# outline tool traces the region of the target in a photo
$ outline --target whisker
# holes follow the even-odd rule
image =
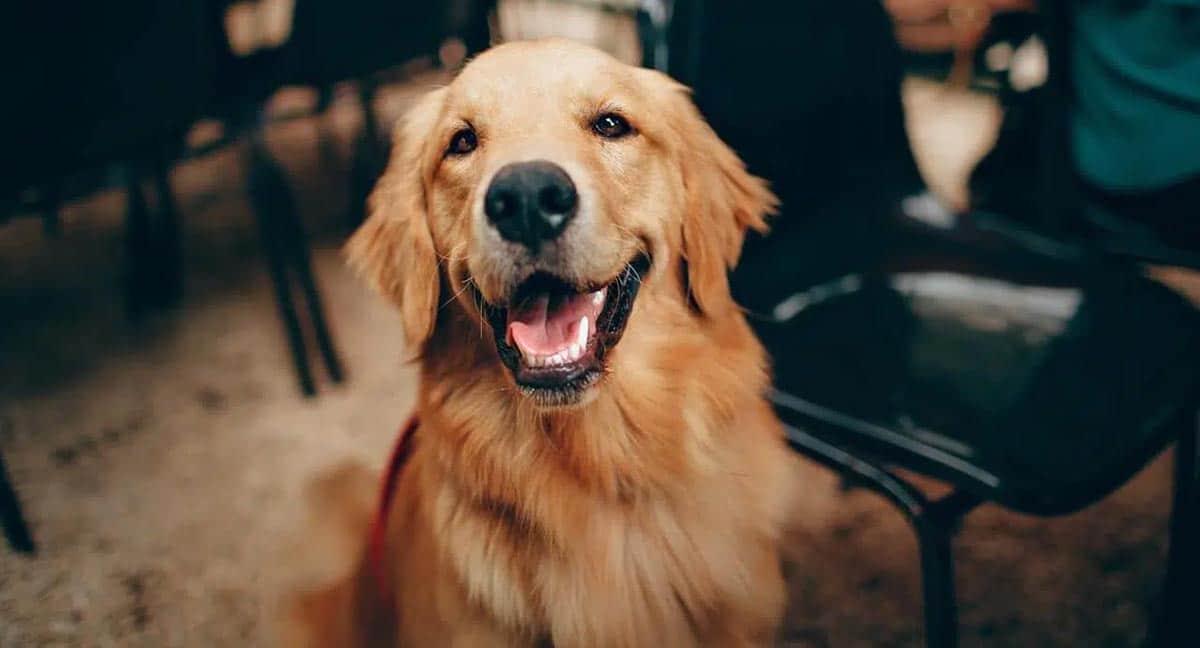
[[[629,228],[620,224],[613,223],[613,226],[628,237],[636,242],[636,249],[641,255],[649,257],[650,256],[650,252],[644,239],[638,235]]]
[[[484,332],[484,317],[485,309],[482,296],[480,292],[478,290],[473,291],[477,309],[479,324],[479,329],[478,333],[481,340],[485,339]]]
[[[461,249],[466,247],[466,243],[460,242],[453,247],[446,255],[438,254],[438,257],[444,262],[448,263],[457,259],[465,261],[470,257],[464,254],[460,255],[459,252]]]
[[[640,237],[637,236],[632,230],[625,226],[616,223],[612,223],[614,227],[632,239],[639,240],[640,242]]]
[[[460,296],[469,286],[470,282],[470,278],[463,281],[461,286],[457,292],[456,292],[443,303],[439,306],[438,311],[442,310]]]

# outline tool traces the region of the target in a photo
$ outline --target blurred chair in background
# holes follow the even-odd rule
[[[19,500],[9,478],[8,472],[1,453],[0,456],[0,527],[10,547],[19,552],[29,554],[34,553],[35,549],[33,538],[22,512]]]
[[[351,172],[352,213],[357,213],[386,156],[373,107],[373,90],[382,73],[417,57],[436,58],[438,47],[450,34],[460,34],[474,49],[486,45],[488,0],[456,0],[452,3],[297,0],[282,40],[243,55],[235,53],[225,29],[230,0],[186,0],[168,3],[138,0],[115,7],[85,3],[22,6],[7,23],[14,33],[5,39],[21,56],[9,58],[11,86],[22,91],[7,103],[16,109],[6,174],[0,184],[4,219],[32,211],[42,215],[49,234],[56,232],[58,204],[115,184],[126,188],[127,306],[131,316],[175,303],[181,297],[183,273],[180,216],[170,185],[171,168],[180,159],[199,156],[228,145],[244,143],[244,176],[301,390],[306,395],[316,394],[301,316],[292,298],[295,291],[304,296],[308,323],[331,381],[341,381],[342,369],[322,309],[309,258],[308,243],[287,178],[264,144],[265,102],[286,85],[309,85],[325,92],[343,80],[357,81],[366,115]],[[31,552],[33,545],[6,475],[0,470],[0,516],[13,547]],[[201,117],[220,120],[223,135],[194,149],[187,148],[184,136]]]
[[[903,62],[887,14],[877,0],[840,3],[757,3],[752,10],[715,2],[677,2],[672,27],[672,70],[696,89],[696,99],[714,127],[781,196],[784,208],[769,237],[749,239],[732,284],[774,360],[777,405],[795,449],[885,497],[909,518],[917,535],[923,584],[927,646],[956,646],[958,635],[951,538],[961,518],[984,501],[1034,515],[1059,515],[1080,509],[1108,495],[1172,443],[1176,444],[1175,493],[1164,591],[1152,624],[1152,639],[1164,646],[1181,636],[1187,602],[1195,599],[1198,548],[1197,410],[1200,405],[1200,314],[1179,295],[1141,276],[1141,268],[1084,245],[1013,227],[995,214],[955,213],[926,191],[908,145],[899,93]],[[1043,212],[1061,219],[1069,205],[1053,183],[1062,171],[1061,152],[1049,143],[1030,154],[1047,175],[1022,187]],[[934,500],[893,471],[894,466],[924,474],[951,485],[951,494]],[[1053,74],[1059,43],[1049,38]]]
[[[917,193],[924,187],[905,136],[899,81],[901,72],[887,18],[873,0],[837,3],[755,3],[752,8],[716,2],[676,2],[672,34],[672,73],[694,88],[696,100],[716,131],[747,161],[752,171],[770,180],[787,213],[773,221],[771,235],[749,237],[735,279],[770,276],[776,285],[799,285],[834,278],[879,252],[878,215],[894,209],[901,197]],[[752,291],[742,290],[741,298],[750,306],[765,305]]]
[[[134,315],[148,308],[166,305],[178,298],[181,280],[177,217],[169,185],[170,164],[183,152],[183,136],[214,98],[216,67],[202,1],[194,0],[167,5],[147,0],[130,3],[120,13],[84,2],[65,7],[28,6],[10,24],[14,29],[12,39],[23,58],[11,61],[13,86],[22,90],[18,100],[7,102],[15,109],[12,145],[5,150],[10,157],[2,186],[6,217],[29,195],[48,223],[47,231],[56,231],[58,204],[111,182],[113,167],[130,194],[127,239],[129,252],[128,307]],[[157,194],[153,210],[148,209],[144,188],[151,181]]]
[[[246,132],[249,142],[245,163],[247,190],[259,221],[263,245],[302,391],[307,395],[314,395],[316,387],[308,361],[304,329],[310,329],[331,381],[341,382],[342,370],[323,312],[309,260],[306,237],[287,178],[263,142],[266,101],[284,86],[314,87],[319,96],[315,109],[322,113],[329,105],[336,83],[354,81],[364,119],[350,164],[347,224],[352,227],[362,220],[367,195],[386,162],[387,146],[375,108],[375,91],[383,74],[406,62],[423,57],[436,61],[440,44],[461,32],[476,48],[484,45],[489,3],[478,0],[459,0],[455,3],[307,0],[295,0],[290,28],[282,42],[238,55],[223,37],[220,42],[217,102],[218,117],[234,135]],[[223,24],[234,2],[211,3],[210,21]],[[308,322],[306,327],[293,299],[295,291],[304,297]],[[329,157],[328,141],[318,146]],[[298,283],[299,291],[291,289],[292,281]]]
[[[318,103],[318,110],[325,108],[336,84],[354,79],[363,116],[363,126],[356,141],[350,171],[348,224],[353,227],[362,221],[367,196],[386,160],[387,129],[380,126],[375,104],[379,73],[420,57],[437,60],[439,46],[452,34],[447,7],[437,2],[389,2],[378,0],[353,0],[347,3],[324,0],[297,0],[291,36],[277,51],[271,52],[270,61],[248,75],[260,82],[267,82],[270,93],[282,86],[305,86],[317,89],[323,100]]]
[[[51,234],[57,231],[57,204],[100,188],[118,177],[128,192],[126,303],[131,314],[169,305],[179,298],[182,279],[178,216],[168,179],[172,163],[183,151],[183,136],[213,98],[216,67],[202,1],[167,3],[145,0],[125,4],[122,11],[84,2],[70,6],[30,4],[9,19],[13,34],[7,40],[23,56],[9,60],[11,85],[22,90],[6,103],[15,109],[1,190],[6,204],[5,220],[31,195]],[[33,551],[33,544],[6,477],[0,485],[0,506],[6,534],[17,550]],[[151,207],[144,194],[147,182],[153,185],[156,195]]]

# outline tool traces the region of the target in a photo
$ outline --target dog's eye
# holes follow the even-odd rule
[[[632,128],[626,119],[618,115],[611,113],[607,113],[597,118],[592,124],[592,129],[598,134],[606,138],[614,139],[626,136],[632,132]]]
[[[452,138],[447,149],[446,154],[460,156],[471,152],[475,150],[478,144],[477,137],[474,131],[470,128],[463,128],[456,132]]]

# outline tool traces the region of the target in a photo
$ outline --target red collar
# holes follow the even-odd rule
[[[373,572],[381,593],[385,598],[390,596],[389,576],[386,559],[387,522],[396,487],[403,467],[411,455],[413,448],[414,433],[418,425],[418,418],[414,413],[401,429],[385,472],[376,512],[370,531],[367,560],[369,571]]]

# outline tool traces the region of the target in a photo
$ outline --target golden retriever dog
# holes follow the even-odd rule
[[[351,264],[400,310],[404,336],[421,366],[416,425],[410,454],[384,498],[379,553],[365,550],[370,509],[338,513],[355,528],[356,573],[300,599],[287,622],[292,645],[440,647],[552,646],[560,647],[757,646],[773,644],[786,602],[780,548],[795,466],[766,396],[769,360],[731,296],[726,274],[738,258],[746,228],[762,229],[777,200],[705,123],[684,87],[659,72],[631,67],[584,45],[557,40],[503,44],[471,61],[453,82],[422,97],[397,127],[392,158],[371,199],[369,218],[347,245]]]

